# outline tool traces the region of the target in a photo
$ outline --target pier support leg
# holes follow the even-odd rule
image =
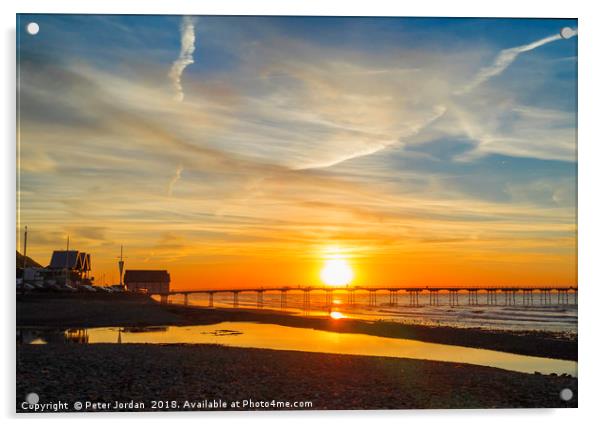
[[[569,298],[568,295],[568,290],[560,289],[557,290],[558,296],[558,305],[568,305]]]
[[[333,295],[332,290],[326,290],[326,305],[330,307],[331,305],[332,307]]]
[[[458,296],[458,291],[454,290],[450,290],[449,293],[449,302],[451,307],[459,305]]]
[[[439,306],[438,291],[429,290],[429,304],[432,306]]]
[[[564,305],[568,304],[568,292],[567,290],[557,289],[557,304],[560,305]]]
[[[397,291],[391,290],[389,292],[389,305],[392,306],[396,306],[397,304]]]
[[[418,307],[419,305],[419,300],[418,291],[414,290],[409,290],[410,298],[410,306],[413,307]]]
[[[168,302],[168,295],[164,294],[162,296],[161,294],[160,300],[161,304],[167,304]]]
[[[505,298],[505,305],[516,305],[516,290],[504,290]]]
[[[238,301],[239,293],[237,292],[233,292],[233,306],[234,308],[238,307]]]
[[[376,292],[371,290],[369,292],[369,306],[373,307],[376,306]]]
[[[212,291],[210,294],[209,292],[209,300],[208,305],[209,307],[213,307],[214,303],[214,297],[213,299],[214,295]]]
[[[189,296],[188,294],[184,294],[184,305],[187,306],[188,306],[189,303],[188,298],[189,300]]]
[[[281,291],[281,299],[280,303],[281,309],[285,309],[287,306],[287,296],[286,291]]]
[[[470,290],[468,291],[469,301],[469,305],[478,305],[478,298],[477,291],[475,290]]]
[[[309,290],[304,290],[303,299],[303,310],[305,315],[307,315],[310,313],[311,307],[310,298],[310,294]]]

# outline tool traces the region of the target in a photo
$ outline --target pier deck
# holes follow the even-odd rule
[[[214,303],[214,295],[218,293],[227,293],[232,294],[232,307],[238,307],[240,293],[255,293],[257,297],[257,308],[263,307],[265,293],[280,293],[280,305],[282,309],[287,308],[287,293],[292,292],[303,293],[303,306],[308,312],[311,304],[311,293],[322,292],[326,297],[326,302],[332,304],[333,293],[347,293],[347,305],[354,305],[356,293],[363,293],[368,295],[368,306],[377,306],[377,293],[389,295],[389,306],[399,306],[398,297],[401,292],[409,295],[409,306],[416,307],[427,304],[421,304],[420,296],[429,294],[428,305],[435,306],[447,303],[452,307],[462,305],[458,297],[460,293],[467,294],[468,298],[467,305],[535,305],[536,300],[540,305],[569,305],[569,294],[573,295],[573,303],[577,305],[577,296],[578,290],[576,286],[445,286],[429,286],[413,287],[409,286],[389,287],[350,286],[340,287],[318,286],[285,286],[281,287],[239,288],[180,290],[174,290],[167,293],[148,293],[152,296],[159,296],[162,303],[167,303],[170,296],[180,295],[184,296],[184,305],[188,304],[189,294],[208,294],[208,306],[212,307]]]

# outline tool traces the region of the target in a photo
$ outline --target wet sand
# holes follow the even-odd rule
[[[441,326],[414,325],[380,321],[373,322],[353,319],[338,319],[295,316],[272,310],[212,309],[191,306],[163,305],[143,295],[127,294],[76,294],[72,295],[58,294],[18,296],[17,303],[17,327],[54,328],[72,327],[77,328],[112,326],[142,326],[211,324],[230,321],[249,321],[338,332],[359,333],[392,338],[405,338],[441,344],[455,345],[501,351],[532,356],[547,357],[569,360],[577,360],[577,338],[541,331],[524,332],[457,328]]]
[[[577,382],[576,378],[525,374],[480,366],[406,359],[236,348],[211,345],[96,344],[92,345],[19,345],[17,355],[17,411],[27,393],[34,392],[40,394],[40,403],[51,401],[144,402],[146,407],[137,410],[152,410],[151,400],[176,401],[178,406],[167,410],[185,410],[184,401],[202,402],[217,399],[227,402],[248,400],[261,401],[310,401],[313,409],[367,409],[577,407]],[[576,393],[570,402],[561,401],[559,391],[568,387]],[[269,407],[253,409],[273,410]]]

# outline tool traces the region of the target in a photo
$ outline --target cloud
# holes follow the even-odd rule
[[[530,43],[502,50],[497,56],[492,64],[481,69],[479,71],[469,84],[465,86],[460,90],[455,94],[466,94],[493,77],[500,74],[513,63],[520,54],[530,51],[555,41],[563,39],[567,39],[577,35],[577,30],[569,29],[570,30],[562,34],[555,34]]]
[[[171,197],[173,192],[173,188],[180,178],[183,170],[183,167],[180,163],[176,169],[176,170],[173,176],[170,180],[168,184],[168,188],[167,193],[168,197]]]
[[[181,101],[185,98],[181,81],[183,72],[187,66],[194,63],[193,54],[195,50],[195,23],[194,18],[186,16],[183,17],[180,29],[181,35],[181,45],[179,57],[174,62],[169,73],[169,78],[171,79],[175,93],[175,98],[177,101]]]
[[[155,259],[218,256],[270,258],[293,256],[305,259],[312,247],[331,240],[343,240],[358,253],[397,257],[430,244],[459,254],[468,247],[484,251],[539,244],[545,236],[572,237],[575,220],[570,182],[552,180],[562,164],[562,176],[574,173],[575,129],[574,113],[532,93],[533,81],[526,79],[505,90],[493,87],[478,95],[454,96],[454,90],[473,76],[474,65],[484,51],[435,51],[425,48],[400,52],[389,49],[357,51],[352,47],[291,40],[276,33],[263,37],[249,49],[244,39],[228,39],[230,27],[224,24],[220,49],[213,48],[231,61],[199,79],[189,75],[185,103],[174,103],[172,87],[164,84],[165,72],[137,66],[124,54],[127,69],[102,67],[69,58],[21,64],[20,136],[22,144],[21,222],[50,237],[57,230],[101,224],[107,228],[93,240],[95,230],[82,229],[91,237],[80,246],[114,270],[114,256],[121,242],[126,242],[131,263],[153,250]],[[491,181],[493,164],[485,161],[497,155],[562,160],[509,167]],[[537,67],[537,84],[557,88],[556,79]],[[33,247],[44,260],[54,244],[44,242]],[[446,149],[442,141],[470,141],[460,150]],[[538,100],[536,107],[517,96],[517,87]],[[494,187],[508,190],[505,198],[483,196]],[[162,235],[186,237],[186,241],[159,241]],[[181,95],[182,67],[173,86]],[[203,41],[217,40],[203,25]],[[535,175],[513,179],[523,169]],[[154,41],[147,41],[152,58]],[[177,198],[170,199],[177,184]],[[107,242],[119,242],[105,250]],[[132,67],[139,78],[131,79]]]

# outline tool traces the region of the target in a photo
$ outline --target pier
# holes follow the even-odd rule
[[[352,306],[356,304],[356,297],[359,292],[367,296],[367,305],[375,308],[378,304],[378,296],[381,296],[381,305],[419,307],[425,305],[438,306],[447,302],[450,307],[458,307],[463,305],[474,306],[513,306],[517,305],[530,306],[538,305],[543,306],[564,306],[572,304],[576,305],[578,300],[577,296],[578,290],[576,286],[549,286],[527,287],[516,286],[446,287],[433,287],[429,286],[421,287],[376,287],[360,286],[346,287],[304,286],[290,287],[281,287],[217,289],[175,290],[165,293],[148,293],[160,298],[161,303],[168,303],[171,296],[182,295],[184,300],[184,305],[188,305],[190,294],[206,294],[208,298],[208,307],[214,307],[214,294],[232,294],[231,304],[233,308],[239,307],[239,294],[244,293],[251,293],[256,295],[256,308],[264,308],[264,294],[268,293],[280,295],[280,308],[284,311],[287,307],[287,293],[297,293],[303,295],[303,312],[308,314],[311,309],[311,295],[322,293],[327,306],[332,306],[334,294],[346,294],[348,305]],[[400,302],[400,296],[404,294],[408,296],[407,303]],[[462,303],[459,294],[467,295],[466,302]],[[388,295],[388,304],[385,302]]]

